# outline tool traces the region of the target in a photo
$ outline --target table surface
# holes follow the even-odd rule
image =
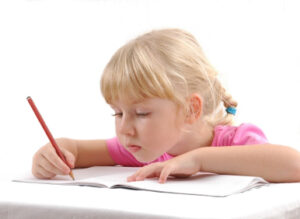
[[[65,218],[120,218],[120,214],[124,218],[300,218],[300,183],[272,184],[251,190],[246,192],[225,197],[213,197],[190,195],[172,194],[124,189],[111,189],[91,187],[36,184],[5,181],[0,181],[0,218]]]

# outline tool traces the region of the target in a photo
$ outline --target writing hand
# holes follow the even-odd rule
[[[70,170],[70,169],[61,159],[57,154],[51,144],[50,142],[39,149],[35,154],[33,158],[32,167],[32,172],[35,177],[43,179],[48,179],[52,178],[57,175],[64,175],[69,174]],[[61,146],[61,150],[66,159],[70,164],[72,168],[75,166],[75,157],[71,152],[67,150],[64,146],[72,146],[72,145],[69,140],[63,139],[56,139],[57,143]]]

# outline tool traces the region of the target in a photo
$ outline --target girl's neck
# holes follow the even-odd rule
[[[171,155],[176,156],[187,152],[198,148],[203,147],[211,146],[213,140],[214,134],[214,127],[211,126],[203,122],[200,122],[200,123],[192,125],[188,127],[186,127],[186,131],[183,131],[182,137],[181,138],[177,144],[170,150],[167,153]]]

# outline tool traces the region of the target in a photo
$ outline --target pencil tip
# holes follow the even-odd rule
[[[75,178],[72,171],[70,171],[69,175],[70,175],[73,181],[75,181]]]
[[[30,99],[32,97],[28,96],[26,99]]]

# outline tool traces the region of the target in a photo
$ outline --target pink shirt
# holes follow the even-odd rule
[[[254,125],[248,123],[244,123],[239,126],[227,126],[219,125],[214,128],[214,137],[211,146],[236,146],[268,143],[267,139],[261,129]],[[169,154],[165,153],[155,160],[151,162],[145,163],[147,162],[140,162],[135,159],[133,155],[129,152],[120,144],[119,140],[115,137],[106,141],[109,153],[116,164],[124,166],[130,166],[139,167],[147,165],[151,163],[159,162],[171,159],[174,157]]]

